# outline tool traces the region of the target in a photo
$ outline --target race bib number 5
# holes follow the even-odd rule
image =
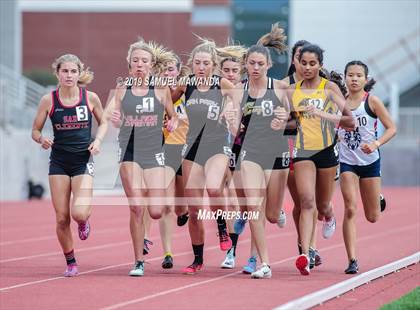
[[[220,107],[216,105],[211,105],[210,107],[209,105],[208,111],[207,118],[211,120],[218,120],[220,111]]]

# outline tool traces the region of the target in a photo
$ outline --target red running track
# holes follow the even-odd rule
[[[95,206],[91,217],[92,233],[88,240],[81,242],[76,236],[76,229],[73,225],[76,254],[81,274],[75,278],[63,278],[64,260],[55,236],[54,213],[48,201],[12,203],[2,203],[0,209],[0,309],[7,309],[192,309],[269,309],[352,277],[343,273],[347,262],[341,231],[343,208],[341,194],[337,188],[334,202],[338,225],[336,234],[329,240],[318,239],[318,244],[324,263],[315,269],[308,278],[300,275],[293,265],[297,254],[295,229],[293,224],[290,203],[286,203],[288,222],[286,228],[281,229],[274,225],[267,225],[267,234],[273,277],[268,280],[254,280],[239,272],[249,255],[250,234],[248,227],[240,237],[237,252],[237,267],[233,270],[223,270],[218,267],[225,256],[218,248],[215,223],[208,221],[206,227],[205,267],[199,274],[191,276],[181,274],[180,270],[192,261],[191,245],[186,226],[174,229],[173,250],[175,257],[175,267],[169,271],[161,269],[162,254],[158,226],[153,223],[151,237],[155,244],[147,258],[145,276],[141,278],[130,278],[127,274],[133,262],[128,223],[128,207]],[[420,250],[420,188],[384,188],[388,204],[387,209],[378,223],[371,224],[366,221],[360,205],[358,216],[358,254],[361,273],[413,254]],[[386,303],[404,292],[391,289],[381,300]],[[419,267],[414,266],[417,280],[407,285],[407,291],[418,285]],[[386,279],[373,281],[371,287],[380,286]],[[340,299],[332,301],[334,308],[340,308]],[[345,299],[341,299],[346,308],[353,308]]]

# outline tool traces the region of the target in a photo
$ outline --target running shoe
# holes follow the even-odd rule
[[[162,268],[165,269],[169,269],[173,268],[173,257],[169,254],[165,256],[163,261],[162,264]]]
[[[90,225],[88,221],[81,223],[78,224],[78,230],[79,238],[82,240],[86,240],[88,238],[90,231]]]
[[[258,279],[271,278],[272,276],[272,274],[271,269],[269,265],[265,263],[263,263],[256,271],[251,274],[251,278]]]
[[[315,257],[315,266],[318,266],[322,264],[322,259],[318,250],[316,249],[314,249]]]
[[[296,260],[295,265],[302,275],[309,275],[310,273],[309,261],[308,257],[304,254],[301,254]]]
[[[177,216],[177,226],[184,226],[187,222],[189,218],[189,216],[188,211],[187,213],[179,216]]]
[[[190,275],[195,274],[202,269],[203,265],[201,262],[201,264],[194,262],[192,262],[194,263],[184,268],[182,271],[184,274],[188,274]]]
[[[385,210],[386,206],[386,202],[385,198],[381,193],[380,196],[380,204],[381,212],[383,212]]]
[[[226,229],[225,227],[218,235],[219,237],[220,249],[223,251],[227,251],[232,248],[232,242]]]
[[[257,259],[255,256],[251,256],[248,260],[247,265],[244,266],[242,272],[246,274],[251,274],[256,271]]]
[[[149,253],[150,249],[151,248],[149,246],[153,245],[153,242],[145,238],[144,240],[143,255],[147,255]]]
[[[225,258],[221,265],[221,268],[224,269],[233,269],[235,266],[235,261],[234,250],[231,248],[227,253]]]
[[[277,224],[280,228],[284,228],[286,224],[287,219],[286,214],[283,209],[280,212],[280,214]]]
[[[78,267],[76,263],[72,263],[72,264],[67,265],[67,267],[64,273],[64,277],[73,277],[78,275]]]
[[[314,249],[310,247],[309,250],[308,257],[309,255],[309,268],[312,269],[315,267],[315,253]]]
[[[234,226],[234,232],[239,235],[243,232],[244,229],[247,222],[247,220],[245,219],[240,218],[236,220],[235,219]]]
[[[130,276],[143,276],[144,274],[144,262],[142,261],[137,261],[134,265],[132,270],[130,270],[129,275]]]
[[[336,227],[336,221],[334,217],[333,217],[328,221],[327,222],[324,218],[322,230],[323,237],[326,239],[329,239],[334,234]]]
[[[351,259],[353,260],[350,260],[348,267],[344,272],[347,274],[354,274],[358,273],[359,268],[358,263],[359,262],[355,259]]]

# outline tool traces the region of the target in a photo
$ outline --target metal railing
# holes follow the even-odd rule
[[[13,126],[19,128],[27,128],[31,127],[33,118],[40,100],[43,95],[47,92],[46,88],[23,76],[5,66],[0,63],[0,126],[6,128]]]
[[[398,133],[398,137],[411,138],[416,139],[420,139],[420,107],[400,107],[399,112]]]

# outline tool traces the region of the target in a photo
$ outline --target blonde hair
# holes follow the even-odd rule
[[[136,50],[142,50],[147,52],[151,55],[152,71],[153,74],[157,74],[161,72],[166,64],[172,62],[177,62],[176,55],[171,51],[169,51],[164,47],[153,41],[145,42],[143,38],[139,37],[138,41],[137,41],[130,45],[126,59],[129,66],[130,64],[132,53]]]
[[[224,46],[226,47],[217,48],[217,50],[219,58],[219,65],[221,70],[223,66],[223,64],[227,61],[231,61],[235,62],[239,64],[241,68],[241,73],[242,75],[245,71],[244,64],[244,59],[247,52],[247,48],[241,45],[230,42],[230,45]]]
[[[52,67],[54,71],[54,73],[58,73],[62,64],[65,62],[70,62],[76,64],[79,72],[78,85],[86,85],[92,82],[94,77],[94,73],[87,67],[88,68],[84,69],[84,65],[76,55],[70,54],[66,54],[59,57],[53,62]]]
[[[201,37],[195,34],[194,34],[199,40],[201,43],[196,46],[191,52],[189,57],[188,64],[192,64],[192,62],[196,54],[201,52],[210,54],[212,62],[213,62],[214,66],[216,66],[218,59],[217,47],[214,41],[210,39],[204,38]]]

